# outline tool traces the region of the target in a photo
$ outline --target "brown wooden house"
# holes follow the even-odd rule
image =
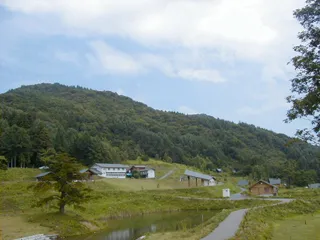
[[[269,196],[276,196],[278,193],[278,187],[267,182],[262,180],[259,180],[259,181],[255,183],[249,187],[249,190],[252,195]]]

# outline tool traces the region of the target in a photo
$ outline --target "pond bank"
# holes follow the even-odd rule
[[[139,216],[108,221],[108,228],[94,234],[85,235],[67,238],[69,240],[134,240],[144,235],[151,233],[161,232],[162,233],[170,231],[188,230],[197,226],[204,223],[219,213],[219,211],[203,211],[205,210],[197,211],[192,210],[190,211],[185,211],[166,213],[156,213]]]

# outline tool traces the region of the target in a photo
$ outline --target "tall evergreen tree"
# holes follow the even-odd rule
[[[80,173],[82,166],[77,163],[76,159],[71,157],[67,154],[63,153],[59,153],[61,154],[51,156],[47,161],[46,165],[50,166],[48,167],[49,174],[43,177],[44,178],[34,186],[34,190],[38,196],[40,193],[48,192],[52,193],[49,196],[42,198],[37,202],[36,206],[42,206],[52,202],[58,207],[60,214],[65,214],[65,205],[71,205],[75,207],[81,208],[81,204],[89,200],[88,194],[89,190],[86,186],[82,181],[86,179],[86,175],[84,173]],[[54,190],[53,194],[50,190]]]

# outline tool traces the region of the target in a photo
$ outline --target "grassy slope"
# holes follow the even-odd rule
[[[0,182],[11,181],[34,181],[35,179],[34,177],[42,172],[42,171],[38,169],[28,168],[16,168],[14,169],[9,169],[6,171],[0,170]]]
[[[298,240],[303,239],[314,240],[318,240],[320,235],[320,228],[319,230],[320,222],[320,211],[317,215],[302,215],[287,219],[283,221],[280,221],[275,224],[273,236],[272,240]]]
[[[271,239],[277,236],[276,233],[283,223],[285,227],[287,220],[290,224],[292,218],[297,217],[302,219],[307,218],[312,221],[318,221],[315,219],[312,220],[312,216],[309,214],[314,214],[320,210],[320,189],[316,190],[310,189],[296,188],[298,189],[283,189],[279,191],[280,197],[289,197],[297,199],[297,200],[290,203],[281,205],[258,209],[256,209],[249,211],[241,225],[239,230],[233,239],[262,240]],[[304,238],[305,232],[310,230],[310,228],[306,229],[299,232],[295,235],[296,239],[307,239],[309,238]],[[280,239],[287,239],[285,238],[277,238]]]
[[[92,190],[92,199],[84,205],[86,211],[80,211],[71,207],[67,207],[67,213],[64,217],[55,213],[56,210],[52,209],[48,206],[41,209],[32,207],[37,197],[31,190],[30,186],[36,183],[31,181],[40,171],[37,169],[12,169],[0,172],[0,178],[2,182],[0,192],[2,197],[1,201],[0,222],[2,230],[2,239],[11,239],[28,235],[43,233],[50,233],[54,232],[64,236],[78,234],[82,234],[95,230],[107,227],[107,223],[106,219],[112,217],[120,217],[160,211],[173,211],[191,209],[232,209],[259,203],[243,202],[217,201],[187,200],[176,197],[179,196],[202,197],[221,197],[221,188],[229,186],[235,191],[238,189],[228,182],[225,186],[193,188],[185,189],[187,182],[179,182],[180,173],[187,167],[185,166],[154,161],[150,161],[153,167],[158,168],[166,168],[163,174],[168,170],[176,168],[177,172],[167,179],[161,180],[135,179],[104,179],[88,183]]]

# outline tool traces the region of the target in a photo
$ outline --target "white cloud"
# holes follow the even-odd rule
[[[100,41],[93,41],[89,44],[93,52],[92,54],[88,54],[87,57],[88,61],[91,63],[92,67],[99,71],[102,69],[104,73],[111,74],[130,74],[139,72],[142,68],[130,55],[118,50],[111,47],[104,42]]]
[[[17,11],[44,18],[58,18],[57,23],[61,23],[64,34],[97,34],[106,36],[113,35],[127,37],[146,45],[164,46],[164,44],[183,46],[187,48],[216,48],[234,52],[237,57],[258,59],[269,54],[272,46],[278,48],[278,44],[288,44],[287,40],[297,29],[297,25],[292,18],[292,10],[302,5],[305,0],[282,0],[280,6],[277,0],[218,0],[214,1],[206,0],[150,0],[90,0],[53,0],[0,0],[0,3],[13,11]]]
[[[193,81],[204,81],[206,82],[219,83],[227,81],[220,75],[219,71],[212,69],[182,69],[177,72],[177,76],[182,78],[185,79]]]
[[[100,41],[94,41],[89,44],[93,52],[87,55],[87,59],[92,67],[99,73],[103,73],[110,74],[128,74],[142,72],[146,72],[155,69],[170,78],[178,78],[193,81],[198,81],[216,83],[221,83],[227,81],[221,75],[218,70],[210,68],[201,68],[193,67],[192,63],[170,60],[160,55],[141,53],[130,55],[124,52],[109,46],[106,42]]]
[[[54,57],[59,60],[63,62],[67,62],[72,63],[78,65],[79,63],[79,57],[77,53],[73,52],[68,52],[58,51],[54,53]]]
[[[178,108],[178,112],[180,112],[186,114],[192,115],[193,114],[198,114],[197,111],[196,111],[193,109],[189,107],[185,106],[181,106]]]

